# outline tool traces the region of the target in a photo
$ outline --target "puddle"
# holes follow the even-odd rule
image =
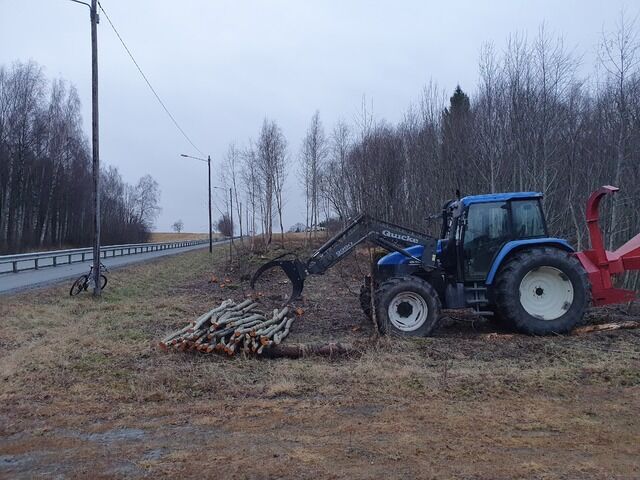
[[[18,467],[25,464],[29,464],[33,462],[33,458],[29,455],[22,454],[24,455],[0,455],[0,469],[10,469],[14,467]]]
[[[145,435],[145,431],[140,429],[128,428],[123,428],[121,429],[117,429],[109,430],[104,432],[87,434],[82,434],[81,436],[89,440],[104,443],[110,443],[128,441],[132,441],[142,439]]]
[[[146,451],[142,457],[146,460],[157,460],[168,453],[169,449],[162,447],[164,448],[159,448]]]

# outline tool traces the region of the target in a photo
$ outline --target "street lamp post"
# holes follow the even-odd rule
[[[211,159],[209,154],[206,160],[202,158],[192,156],[184,154],[181,154],[182,157],[195,159],[208,163],[208,189],[209,203],[208,201],[209,209],[209,252],[212,253],[213,244],[212,231],[212,202],[211,187]]]
[[[233,221],[233,209],[232,188],[229,188],[229,207],[230,209],[229,214],[229,218],[231,229],[231,234],[229,246],[230,246],[229,252],[230,256],[230,262],[232,259],[233,235],[234,226]],[[218,189],[225,192],[225,188],[217,186],[212,187]]]
[[[230,257],[230,262],[232,261],[232,257],[233,239],[234,233],[233,212],[233,205],[232,188],[229,188],[230,208],[230,212],[231,234],[231,238],[229,251]]]

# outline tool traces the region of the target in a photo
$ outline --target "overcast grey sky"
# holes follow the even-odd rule
[[[288,140],[291,165],[287,188],[286,227],[304,219],[304,203],[296,176],[299,144],[312,114],[317,108],[328,132],[339,118],[351,122],[360,109],[363,95],[372,103],[374,116],[396,122],[431,78],[449,92],[458,84],[472,94],[476,86],[478,57],[482,43],[491,40],[500,51],[512,32],[535,36],[542,21],[550,32],[563,35],[567,46],[583,57],[583,72],[592,72],[602,28],[613,29],[621,8],[635,16],[640,8],[636,1],[612,0],[377,1],[371,0],[280,1],[206,0],[100,0],[156,90],[199,149],[212,155],[215,170],[231,141],[241,146],[258,134],[264,116],[277,120]],[[183,218],[186,231],[207,231],[206,164],[178,157],[181,152],[197,155],[161,109],[104,18],[99,28],[101,152],[102,164],[116,165],[129,184],[148,172],[161,184],[163,209],[155,229],[168,232],[175,219]],[[67,0],[0,0],[0,64],[32,59],[44,66],[47,77],[61,77],[75,84],[82,99],[86,132],[90,134],[90,54],[88,9]]]

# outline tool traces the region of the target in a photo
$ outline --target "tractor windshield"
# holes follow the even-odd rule
[[[513,226],[513,230],[514,237],[520,239],[525,238],[546,236],[546,231],[542,213],[540,203],[536,198],[532,200],[515,200],[511,202],[511,206]]]

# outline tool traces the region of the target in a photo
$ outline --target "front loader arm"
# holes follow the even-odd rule
[[[407,246],[416,245],[432,246],[435,248],[435,239],[422,233],[364,215],[360,215],[350,224],[320,247],[307,261],[307,272],[311,274],[322,274],[346,256],[361,243],[368,241],[389,250],[396,251],[419,262],[423,260],[412,256],[404,250]]]
[[[273,268],[281,268],[292,283],[293,289],[289,301],[298,297],[303,290],[305,277],[309,274],[322,274],[345,257],[360,244],[367,241],[392,251],[396,251],[420,263],[427,269],[435,268],[435,253],[436,241],[433,237],[393,224],[372,218],[366,215],[360,215],[347,226],[324,244],[304,263],[298,259],[288,260],[276,259],[261,266],[252,277],[250,284],[253,289],[257,280],[264,272]],[[425,249],[422,258],[415,257],[403,249],[412,245],[423,245]]]

